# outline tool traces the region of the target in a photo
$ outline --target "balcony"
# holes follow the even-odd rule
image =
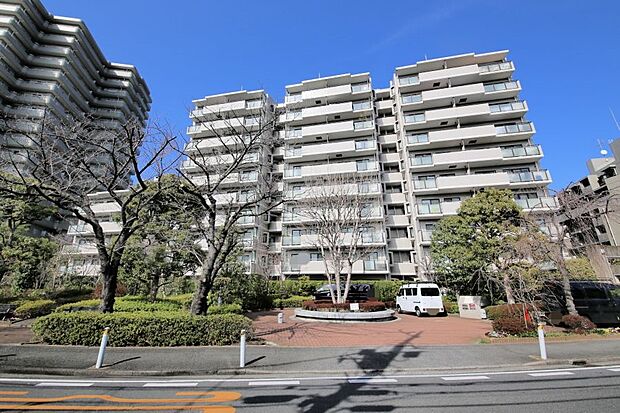
[[[410,130],[415,130],[445,126],[456,124],[457,119],[462,125],[468,123],[487,122],[491,122],[517,118],[522,116],[528,111],[526,101],[511,102],[492,104],[487,103],[464,106],[459,106],[416,113],[405,113],[404,118],[405,129]]]
[[[282,246],[285,247],[295,248],[296,247],[305,249],[319,245],[319,237],[315,234],[292,235],[282,236]],[[369,232],[361,235],[357,240],[357,246],[374,246],[385,245],[385,241],[382,232]],[[351,234],[341,234],[339,242],[342,242],[343,246],[351,245],[353,241]]]
[[[545,186],[552,182],[550,175],[545,169],[541,171],[515,172],[502,172],[478,174],[470,174],[451,176],[442,176],[421,180],[414,177],[414,191],[421,194],[426,193],[449,192],[458,192],[467,191],[478,188],[491,187],[505,188],[516,187],[532,187]]]
[[[362,140],[358,141],[350,140],[342,140],[327,143],[311,144],[295,147],[286,148],[284,152],[284,159],[289,159],[301,158],[305,161],[325,159],[327,155],[332,155],[339,154],[347,156],[362,156],[376,153],[376,142],[373,140]]]
[[[388,245],[388,249],[393,250],[412,250],[413,248],[413,240],[408,238],[394,238],[389,240]]]
[[[386,221],[386,225],[389,226],[406,226],[410,225],[409,217],[406,215],[388,215]]]
[[[499,123],[495,125],[487,125],[426,132],[411,132],[407,134],[407,144],[412,147],[419,148],[430,149],[454,146],[460,146],[462,142],[468,143],[473,140],[476,144],[494,143],[498,143],[503,140],[514,139],[529,139],[535,132],[534,125],[530,122],[513,122],[506,124]]]
[[[382,181],[386,183],[399,183],[403,181],[403,177],[401,172],[386,172],[382,173]]]
[[[191,112],[190,117],[205,119],[209,118],[214,119],[218,115],[222,113],[228,112],[232,112],[239,113],[247,108],[246,101],[241,100],[241,101],[230,102],[199,107]]]
[[[315,186],[306,187],[302,185],[289,187],[283,194],[286,199],[297,200],[317,196],[325,196],[331,194],[342,194],[343,196],[366,195],[370,197],[381,195],[381,184],[374,182],[361,182],[359,183],[352,183],[335,186],[325,185],[319,187]]]
[[[417,272],[416,269],[416,264],[412,263],[396,263],[390,265],[390,270],[391,274],[395,276],[400,275],[405,276],[415,276]]]
[[[389,204],[401,204],[401,205],[408,201],[405,193],[385,193],[383,196],[384,199],[384,203]]]
[[[327,164],[297,166],[284,170],[284,180],[301,179],[316,176],[336,174],[344,174],[367,173],[378,172],[378,162],[374,161],[370,161],[364,162],[359,161],[355,162],[346,162]]]
[[[389,117],[377,118],[376,122],[378,127],[381,128],[393,129],[395,125],[395,117],[393,116],[387,116]]]
[[[511,164],[535,162],[543,157],[542,148],[535,146],[492,148],[458,151],[412,156],[410,158],[411,169],[417,171],[431,170],[437,168],[444,168],[470,165],[478,167],[481,166],[490,166],[505,163]]]
[[[304,263],[289,264],[284,266],[284,273],[301,274],[325,274],[325,263],[321,260],[319,261],[308,261]],[[361,260],[354,263],[352,269],[353,274],[366,274],[387,273],[387,263],[383,258],[378,260],[371,260],[363,261]]]
[[[326,123],[299,127],[285,131],[284,140],[302,138],[314,138],[319,137],[328,138],[351,137],[368,135],[372,133],[374,129],[374,125],[371,120],[365,121],[355,121],[351,120],[349,121]]]

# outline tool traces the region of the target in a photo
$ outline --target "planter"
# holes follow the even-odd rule
[[[295,312],[296,317],[339,322],[384,321],[394,320],[394,310],[387,310],[371,312],[332,311],[316,311],[300,309],[296,309]]]

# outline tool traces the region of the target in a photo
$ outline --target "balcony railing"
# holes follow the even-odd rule
[[[556,197],[541,197],[539,198],[515,199],[516,203],[523,209],[553,208],[558,208],[558,203]]]
[[[353,124],[355,130],[364,129],[368,129],[373,127],[373,122],[369,120],[365,121],[357,121],[353,123]]]
[[[522,101],[518,101],[516,102],[512,102],[495,104],[489,105],[491,113],[507,112],[510,111],[521,110],[525,109],[525,105]]]
[[[439,204],[427,204],[423,203],[421,204],[417,204],[417,208],[418,212],[419,215],[440,214],[442,213],[441,205]]]
[[[420,113],[416,114],[404,115],[405,123],[420,123],[425,121],[425,114],[424,113]]]
[[[361,237],[362,244],[368,244],[379,243],[384,242],[383,234],[381,233],[363,233],[362,232]]]
[[[504,125],[500,125],[495,127],[497,135],[510,134],[525,132],[529,132],[533,130],[531,122],[520,122],[518,123],[508,124]]]
[[[486,84],[484,86],[485,92],[491,92],[502,91],[507,90],[518,89],[519,85],[516,81],[508,81],[510,82],[505,82]]]
[[[363,83],[359,84],[355,84],[351,86],[352,93],[356,93],[359,92],[366,91],[370,90],[370,85],[367,83]]]
[[[505,158],[521,157],[530,156],[534,156],[541,155],[541,150],[539,146],[528,146],[524,147],[502,148],[502,156]]]
[[[292,168],[290,169],[285,169],[284,172],[284,177],[297,177],[301,176],[301,168]]]
[[[420,94],[413,94],[411,95],[406,95],[402,96],[402,103],[405,104],[417,103],[422,101],[422,95]]]
[[[432,165],[433,163],[432,155],[426,155],[422,156],[415,156],[411,158],[410,159],[410,165],[413,166],[417,166]]]
[[[433,179],[415,180],[414,181],[414,188],[417,189],[433,189],[437,187],[436,180],[434,177]]]
[[[285,103],[293,103],[300,102],[302,99],[302,97],[301,93],[297,93],[299,94],[293,94],[285,96]]]
[[[287,130],[285,134],[286,138],[293,138],[302,136],[302,129],[300,128],[295,129]]]
[[[302,117],[302,111],[300,110],[296,111],[292,111],[286,112],[284,117],[285,119],[285,121],[289,121],[301,119]]]
[[[402,86],[420,84],[419,77],[416,75],[413,76],[399,77],[399,85],[401,85]]]
[[[371,140],[366,140],[368,141],[356,141],[355,144],[355,150],[375,149],[376,147],[375,142]]]
[[[258,100],[250,100],[246,101],[246,109],[250,109],[259,108],[262,106],[262,100],[260,99],[256,99]]]
[[[354,112],[355,111],[369,109],[370,109],[371,105],[370,101],[364,101],[360,102],[354,102],[352,107]]]
[[[297,157],[302,156],[302,148],[298,147],[294,148],[289,148],[285,149],[285,156],[288,157]]]
[[[387,271],[387,265],[385,261],[369,260],[365,260],[364,263],[364,270],[367,271]]]
[[[482,73],[489,72],[493,72],[505,70],[509,70],[513,67],[511,62],[503,62],[499,63],[483,64],[479,65],[480,71]]]
[[[429,139],[428,134],[424,133],[425,134],[412,134],[407,136],[407,139],[409,144],[413,144],[424,143],[429,142]]]
[[[534,171],[513,173],[509,173],[509,178],[511,183],[527,182],[531,182],[544,181],[550,180],[549,171],[543,170],[541,171]]]

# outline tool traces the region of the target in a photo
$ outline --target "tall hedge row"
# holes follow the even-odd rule
[[[84,311],[85,312],[54,313],[36,320],[32,327],[35,334],[46,343],[60,345],[76,345],[95,346],[99,345],[104,327],[110,327],[109,345],[117,347],[126,346],[190,346],[229,345],[239,341],[241,330],[246,330],[251,337],[251,321],[242,315],[228,314],[201,316],[194,316],[184,312],[165,311],[103,314],[98,312]]]

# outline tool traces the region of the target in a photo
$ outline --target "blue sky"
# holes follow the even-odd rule
[[[371,72],[374,87],[386,87],[395,67],[414,63],[419,60],[469,52],[483,52],[508,49],[516,67],[515,78],[520,80],[530,109],[528,118],[534,121],[538,132],[535,139],[545,150],[543,166],[551,171],[557,189],[586,174],[585,160],[599,155],[598,138],[603,142],[620,136],[610,114],[610,107],[620,121],[620,1],[533,0],[529,1],[470,0],[440,1],[351,1],[331,0],[305,1],[99,0],[42,0],[52,14],[81,18],[85,21],[109,60],[136,65],[150,87],[153,100],[151,117],[165,120],[182,133],[189,122],[187,115],[192,100],[210,94],[243,89],[264,88],[280,102],[285,86],[305,79],[342,73]]]

